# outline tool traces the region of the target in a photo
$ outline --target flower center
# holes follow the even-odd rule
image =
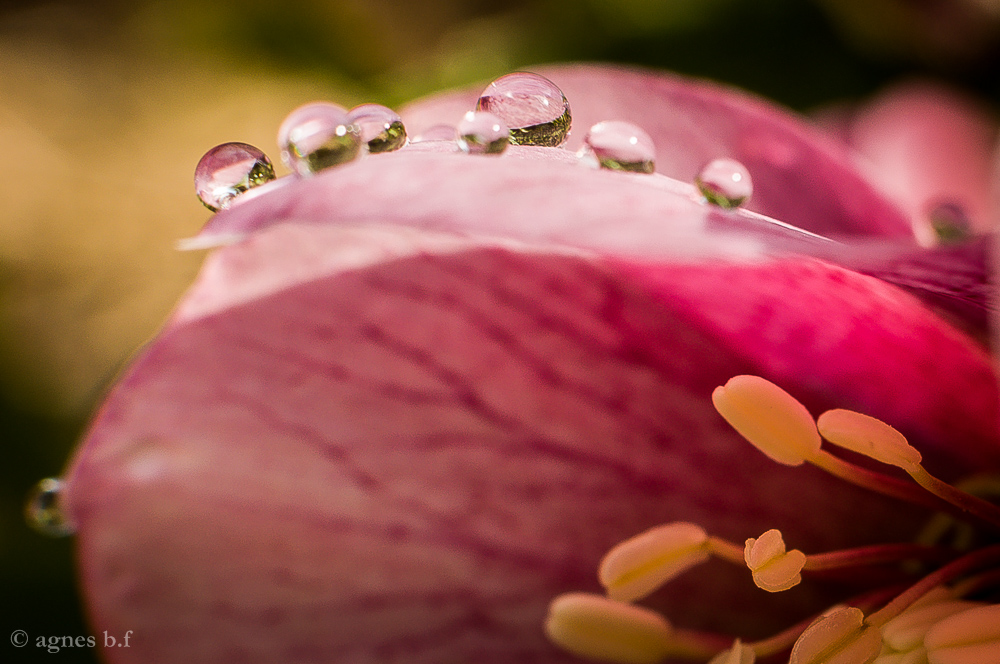
[[[970,536],[950,547],[940,543],[953,526],[963,533],[973,528],[1000,532],[1000,507],[974,494],[1000,495],[1000,481],[982,476],[954,487],[933,476],[923,467],[921,454],[894,428],[874,418],[848,410],[830,410],[815,420],[804,406],[779,387],[757,376],[737,376],[715,390],[711,398],[718,412],[744,438],[777,463],[792,466],[810,463],[844,481],[937,511],[917,542],[892,543],[816,554],[787,549],[781,532],[775,529],[747,539],[743,546],[711,535],[694,523],[673,523],[653,528],[613,547],[600,564],[599,578],[607,597],[576,592],[559,597],[551,604],[545,627],[550,639],[564,649],[588,658],[612,662],[652,664],[671,656],[720,664],[751,664],[759,658],[788,653],[790,664],[974,664],[1000,662],[1000,605],[981,599],[994,596],[1000,581],[1000,544],[989,544],[973,550]],[[789,590],[813,572],[895,563],[908,570],[923,570],[925,575],[900,592],[898,586],[878,588],[769,638],[747,644],[732,636],[676,628],[656,612],[634,604],[682,573],[712,557],[749,568],[756,586],[771,593]],[[822,447],[824,442],[903,471],[907,479],[861,467]]]

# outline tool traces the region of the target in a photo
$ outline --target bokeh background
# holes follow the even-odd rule
[[[959,87],[995,110],[1000,99],[1000,0],[306,0],[0,0],[0,224],[0,577],[2,661],[92,662],[96,652],[76,648],[50,655],[31,646],[18,651],[5,642],[10,631],[23,628],[31,635],[88,635],[74,581],[71,539],[46,539],[25,525],[24,498],[37,479],[59,474],[104,390],[126,361],[160,325],[197,270],[204,254],[176,252],[173,242],[196,232],[209,215],[193,195],[192,172],[203,151],[226,140],[248,141],[276,157],[275,132],[285,114],[301,103],[324,98],[349,106],[370,100],[396,107],[420,95],[451,87],[482,83],[513,70],[552,61],[597,60],[649,65],[722,81],[760,93],[804,113],[866,97],[887,83],[911,76],[929,77]]]

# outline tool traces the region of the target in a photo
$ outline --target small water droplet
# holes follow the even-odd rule
[[[951,243],[960,242],[972,236],[971,223],[964,207],[955,201],[943,201],[933,206],[928,214],[931,225],[939,242],[944,243]]]
[[[700,192],[709,203],[728,209],[738,207],[748,200],[752,194],[752,182],[749,172],[740,162],[727,158],[721,158],[709,162],[696,177],[695,182]]]
[[[338,105],[326,102],[315,102],[299,107],[286,117],[279,129],[278,138],[282,159],[286,166],[300,176],[307,176],[328,168],[351,161],[357,157],[361,146],[361,133],[359,127],[348,119],[347,111]]]
[[[53,537],[62,537],[74,533],[74,528],[67,518],[60,505],[63,484],[61,480],[54,478],[47,478],[40,481],[32,490],[29,495],[25,510],[26,519],[31,526],[41,533]]]
[[[510,133],[506,124],[497,115],[487,112],[480,112],[468,111],[458,125],[457,130],[459,136],[458,143],[461,150],[471,154],[500,154],[506,149],[510,141]]]
[[[407,134],[400,116],[391,109],[382,105],[370,103],[355,107],[348,112],[348,120],[359,127],[362,142],[367,145],[368,152],[373,154],[394,151],[403,147],[407,141]]]
[[[621,121],[603,121],[591,127],[584,139],[584,145],[579,152],[581,159],[592,166],[613,170],[643,173],[652,173],[655,169],[655,147],[652,140],[644,130],[633,124]]]
[[[552,81],[533,73],[516,72],[498,78],[487,87],[478,100],[476,110],[490,112],[498,116],[510,129],[510,142],[519,145],[558,147],[567,140],[572,121],[569,103],[563,93]]]
[[[205,153],[196,166],[194,180],[196,194],[205,206],[214,212],[228,208],[235,198],[252,188],[262,185],[276,178],[271,162],[262,151],[251,145],[238,142],[229,142],[217,146]]]
[[[436,142],[449,141],[453,142],[457,140],[458,136],[456,127],[448,124],[437,124],[428,128],[412,139],[411,143]]]

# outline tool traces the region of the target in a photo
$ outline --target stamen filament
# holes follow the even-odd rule
[[[895,543],[869,546],[817,554],[808,555],[803,571],[821,571],[906,561],[915,559],[926,560],[939,560],[953,557],[954,553],[945,548],[906,543]]]
[[[866,489],[932,509],[954,512],[953,506],[916,486],[903,480],[858,466],[833,455],[824,450],[820,450],[807,461],[838,478]]]
[[[1000,508],[989,502],[965,492],[930,475],[920,464],[906,470],[912,479],[927,491],[966,512],[997,527],[1000,527]]]
[[[926,576],[899,595],[880,610],[870,615],[866,620],[869,625],[880,627],[901,613],[931,590],[937,586],[945,584],[966,573],[988,564],[1000,561],[1000,545],[994,545],[973,552],[946,565]]]
[[[710,536],[707,541],[707,546],[708,550],[713,556],[734,564],[741,566],[745,566],[745,546],[728,541],[715,536]]]

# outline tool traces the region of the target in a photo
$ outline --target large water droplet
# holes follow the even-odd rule
[[[564,144],[571,126],[571,114],[569,104],[562,92],[554,83],[539,75],[525,72],[515,72],[496,79],[484,91],[478,101],[476,110],[490,112],[498,116],[510,129],[510,141],[515,144],[554,147]]]
[[[644,130],[633,124],[621,121],[603,121],[591,127],[584,139],[584,144],[579,153],[582,160],[593,166],[613,170],[643,173],[652,173],[655,168],[655,147],[652,140]]]
[[[472,154],[501,154],[507,147],[510,140],[510,132],[507,126],[499,117],[492,113],[468,111],[458,125],[457,130],[459,136],[458,145],[462,151]]]
[[[48,478],[40,481],[33,489],[29,495],[25,510],[26,519],[31,526],[41,533],[53,537],[62,537],[74,533],[74,528],[67,518],[61,507],[61,494],[64,486],[60,479]]]
[[[695,182],[700,192],[709,203],[728,209],[738,207],[749,199],[752,194],[752,182],[749,172],[740,162],[727,158],[722,158],[711,161],[703,168],[696,178]]]
[[[300,107],[286,117],[279,129],[278,138],[282,160],[289,168],[301,176],[307,176],[325,169],[351,161],[357,157],[361,144],[361,134],[358,126],[348,119],[347,111],[338,105],[326,102],[314,102]]]
[[[394,151],[403,147],[407,141],[407,134],[400,116],[391,109],[382,105],[370,103],[358,106],[350,110],[347,116],[349,121],[359,127],[362,143],[366,144],[369,153],[378,153]]]
[[[939,242],[944,243],[951,243],[960,242],[972,236],[972,225],[964,207],[959,203],[952,201],[942,201],[933,206],[928,213],[929,220]]]
[[[251,145],[238,142],[229,142],[217,146],[208,151],[199,161],[195,170],[194,181],[196,193],[204,205],[214,212],[228,208],[235,198],[246,191],[275,179],[275,175],[271,162],[262,151]]]

